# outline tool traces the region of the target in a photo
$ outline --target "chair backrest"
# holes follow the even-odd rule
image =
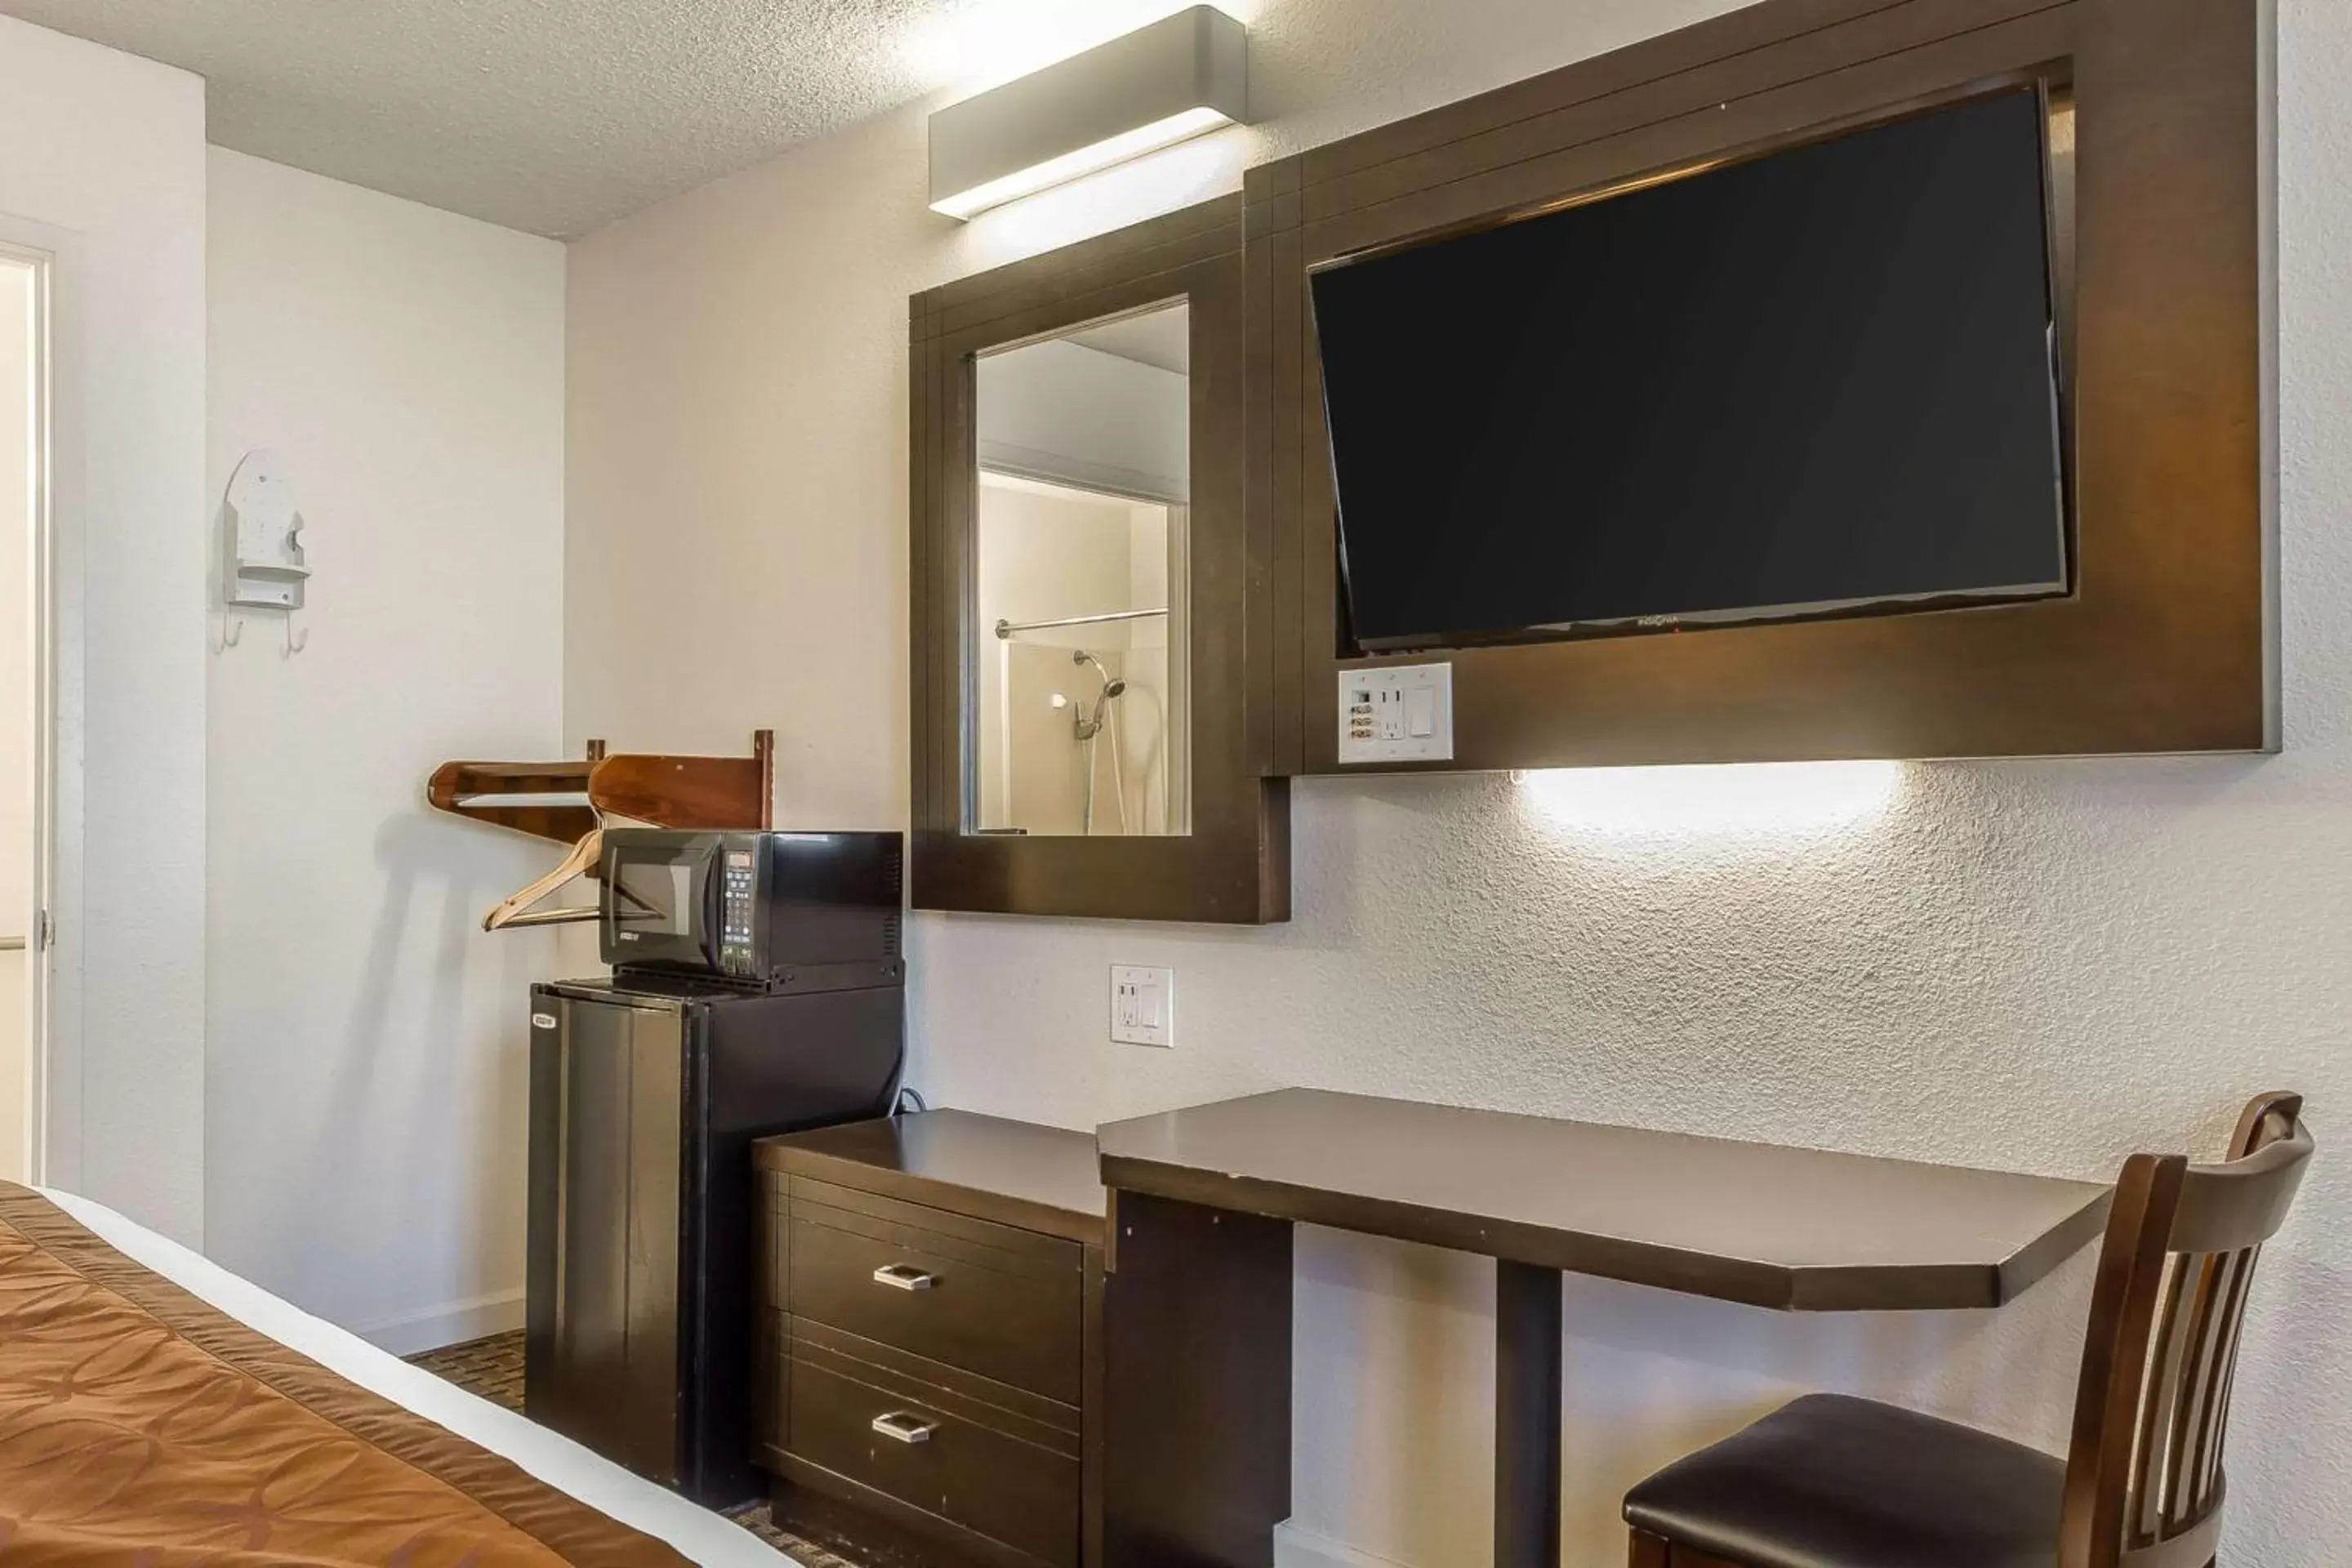
[[[2222,1452],[2242,1321],[2259,1252],[2284,1221],[2313,1149],[2297,1094],[2272,1093],[2252,1100],[2241,1119],[2227,1163],[2194,1166],[2180,1155],[2137,1154],[2126,1162],[2115,1195],[2095,1281],[2068,1460],[2059,1568],[2206,1568],[2215,1558],[2225,1491]]]

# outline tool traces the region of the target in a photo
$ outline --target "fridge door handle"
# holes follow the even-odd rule
[[[876,1268],[871,1275],[876,1282],[894,1289],[911,1292],[933,1289],[939,1281],[936,1276],[908,1264],[891,1264]]]

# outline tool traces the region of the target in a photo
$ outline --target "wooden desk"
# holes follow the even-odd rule
[[[1288,1514],[1291,1224],[1299,1221],[1479,1253],[1497,1258],[1496,1568],[1553,1568],[1558,1560],[1562,1270],[1788,1310],[1987,1309],[2013,1299],[2101,1232],[2110,1191],[2098,1184],[1306,1090],[1287,1090],[1108,1125],[1097,1131],[1103,1182],[1112,1192],[1107,1541],[1115,1568],[1266,1568],[1273,1525]]]

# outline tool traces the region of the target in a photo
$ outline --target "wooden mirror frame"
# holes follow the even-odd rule
[[[2272,351],[2267,0],[1769,0],[1698,25],[1249,172],[1252,401],[1267,411],[1251,503],[1276,544],[1277,709],[1300,720],[1276,738],[1271,765],[1289,773],[1344,773],[1337,759],[1338,675],[1348,668],[1447,660],[1454,668],[1455,759],[1394,771],[1815,760],[2274,751],[2279,743],[2273,356]],[[2075,590],[2066,597],[2020,605],[1382,656],[1360,657],[1341,627],[1334,488],[1307,289],[1310,268],[1415,237],[1497,220],[1639,178],[1778,146],[1981,89],[2035,79],[2070,87],[2075,119],[2073,359]]]
[[[1258,924],[1289,918],[1288,781],[1266,775],[1274,678],[1268,649],[1270,546],[1245,510],[1243,200],[1234,195],[922,293],[911,300],[911,905],[919,909],[1051,916]],[[968,724],[978,695],[974,540],[978,484],[976,359],[983,352],[1055,336],[1094,321],[1181,299],[1191,309],[1190,692],[1191,834],[1161,837],[1038,837],[971,834],[974,746]]]

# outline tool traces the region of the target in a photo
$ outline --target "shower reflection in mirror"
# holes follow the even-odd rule
[[[977,710],[970,716],[975,831],[1033,836],[1167,836],[1190,832],[1188,737],[1189,309],[1178,301],[982,356],[978,367],[978,473],[975,551]]]

